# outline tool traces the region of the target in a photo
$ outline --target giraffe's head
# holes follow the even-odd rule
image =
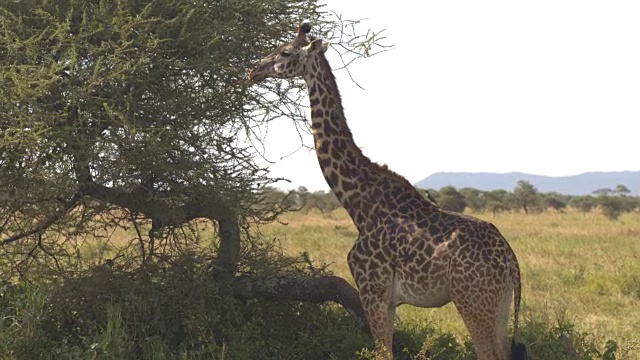
[[[316,39],[307,35],[310,31],[311,25],[305,22],[299,26],[297,35],[291,42],[280,45],[273,53],[265,57],[249,74],[249,79],[255,82],[259,82],[269,78],[293,78],[302,76],[307,67],[320,52],[325,52],[328,47],[328,43],[323,43],[322,39]]]

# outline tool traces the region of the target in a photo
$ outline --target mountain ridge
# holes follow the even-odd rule
[[[444,186],[450,185],[459,188],[470,187],[485,191],[501,189],[512,191],[519,180],[528,181],[541,192],[555,192],[570,195],[586,195],[591,194],[596,190],[604,188],[614,188],[620,184],[624,185],[631,191],[631,195],[640,195],[640,171],[624,171],[606,172],[594,171],[574,175],[557,177],[531,174],[519,172],[498,173],[486,172],[437,172],[415,183],[416,188],[432,188],[437,190]]]

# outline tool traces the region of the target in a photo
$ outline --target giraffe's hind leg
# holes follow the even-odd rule
[[[466,287],[464,292],[452,297],[455,305],[462,317],[471,337],[478,360],[508,360],[510,355],[509,343],[507,336],[507,323],[509,312],[510,297],[506,295],[506,289],[502,286],[498,288],[492,286],[488,287],[486,283],[479,282]]]
[[[512,302],[513,292],[513,285],[509,283],[505,288],[503,292],[501,301],[497,310],[496,323],[496,344],[499,358],[504,359],[511,359],[511,344],[507,333],[510,307]]]

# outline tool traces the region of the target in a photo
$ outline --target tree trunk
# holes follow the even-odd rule
[[[218,250],[218,263],[215,270],[216,274],[234,275],[237,269],[237,264],[240,251],[240,229],[237,217],[231,216],[218,219],[220,242],[220,247]]]

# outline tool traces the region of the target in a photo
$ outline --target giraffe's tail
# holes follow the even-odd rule
[[[519,266],[516,259],[512,275],[514,298],[514,337],[512,338],[511,355],[511,360],[527,360],[527,352],[525,344],[519,341],[520,336],[518,327],[522,289],[521,286],[521,278]]]

